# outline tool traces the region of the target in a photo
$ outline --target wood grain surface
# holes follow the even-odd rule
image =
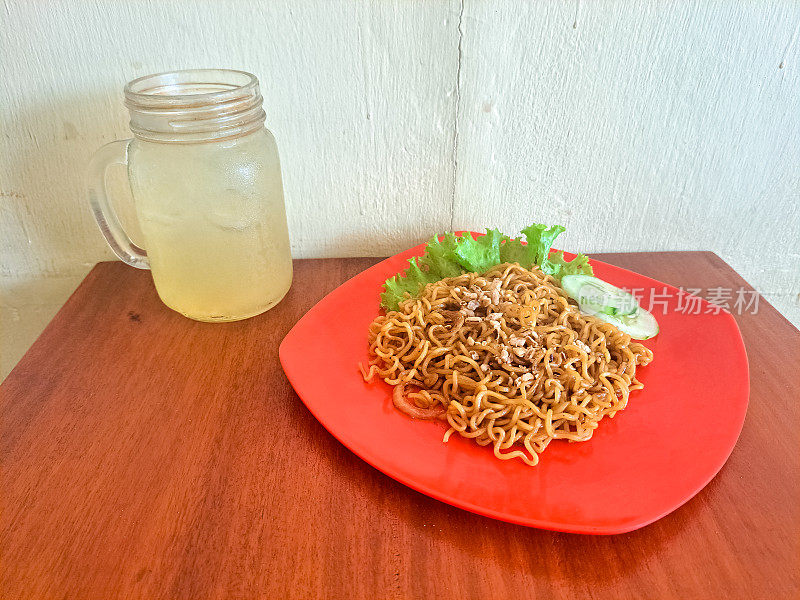
[[[281,304],[262,316],[226,325],[191,322],[160,304],[148,273],[115,262],[97,265],[0,388],[1,433],[0,598],[70,599],[327,598],[614,598],[795,598],[800,593],[798,487],[800,332],[762,300],[757,314],[737,315],[751,363],[751,401],[740,440],[720,474],[688,504],[648,527],[620,536],[588,536],[556,533],[507,524],[459,510],[406,488],[355,457],[316,422],[290,387],[278,363],[277,348],[285,333],[323,295],[379,259],[296,260],[295,285]],[[706,252],[599,254],[597,258],[685,287],[737,287],[746,283],[716,256]]]

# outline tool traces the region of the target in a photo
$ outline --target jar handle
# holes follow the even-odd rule
[[[134,244],[123,228],[116,213],[110,203],[105,180],[106,173],[109,166],[113,164],[128,165],[128,147],[132,139],[110,142],[98,149],[92,157],[89,164],[86,183],[89,203],[100,230],[114,253],[123,261],[129,265],[141,269],[150,269],[150,264],[145,250]]]

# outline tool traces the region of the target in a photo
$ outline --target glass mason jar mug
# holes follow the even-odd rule
[[[268,310],[282,299],[292,283],[292,266],[278,153],[274,137],[264,126],[265,118],[257,78],[249,73],[229,70],[186,70],[146,76],[127,83],[124,92],[134,139],[113,142],[99,149],[90,162],[87,185],[90,205],[102,232],[115,254],[130,266],[150,270],[160,299],[169,307],[192,319],[212,322],[242,320]],[[130,240],[110,204],[104,180],[107,167],[115,163],[126,164],[136,212],[144,238],[145,251]]]

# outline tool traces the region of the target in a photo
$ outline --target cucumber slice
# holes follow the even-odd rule
[[[584,275],[567,275],[561,278],[561,286],[568,296],[576,300],[581,307],[586,307],[598,313],[616,316],[634,316],[639,310],[639,306],[635,297],[628,293],[596,277]]]
[[[590,307],[580,306],[581,311],[613,325],[634,339],[645,340],[653,337],[657,335],[659,331],[659,326],[654,316],[648,311],[641,308],[633,315],[609,315],[601,312],[595,311]]]

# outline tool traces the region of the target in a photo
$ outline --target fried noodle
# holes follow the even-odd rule
[[[644,387],[636,378],[636,366],[650,363],[653,352],[606,322],[583,314],[572,304],[553,278],[537,269],[529,270],[514,264],[499,264],[483,274],[469,273],[428,284],[419,296],[401,301],[399,308],[375,319],[369,329],[370,363],[360,368],[366,381],[378,377],[393,387],[393,403],[399,410],[416,419],[445,419],[449,427],[444,436],[445,443],[454,431],[482,445],[492,445],[496,457],[503,460],[518,458],[533,467],[552,439],[564,439],[575,442],[589,440],[602,419],[626,408],[630,392]]]

